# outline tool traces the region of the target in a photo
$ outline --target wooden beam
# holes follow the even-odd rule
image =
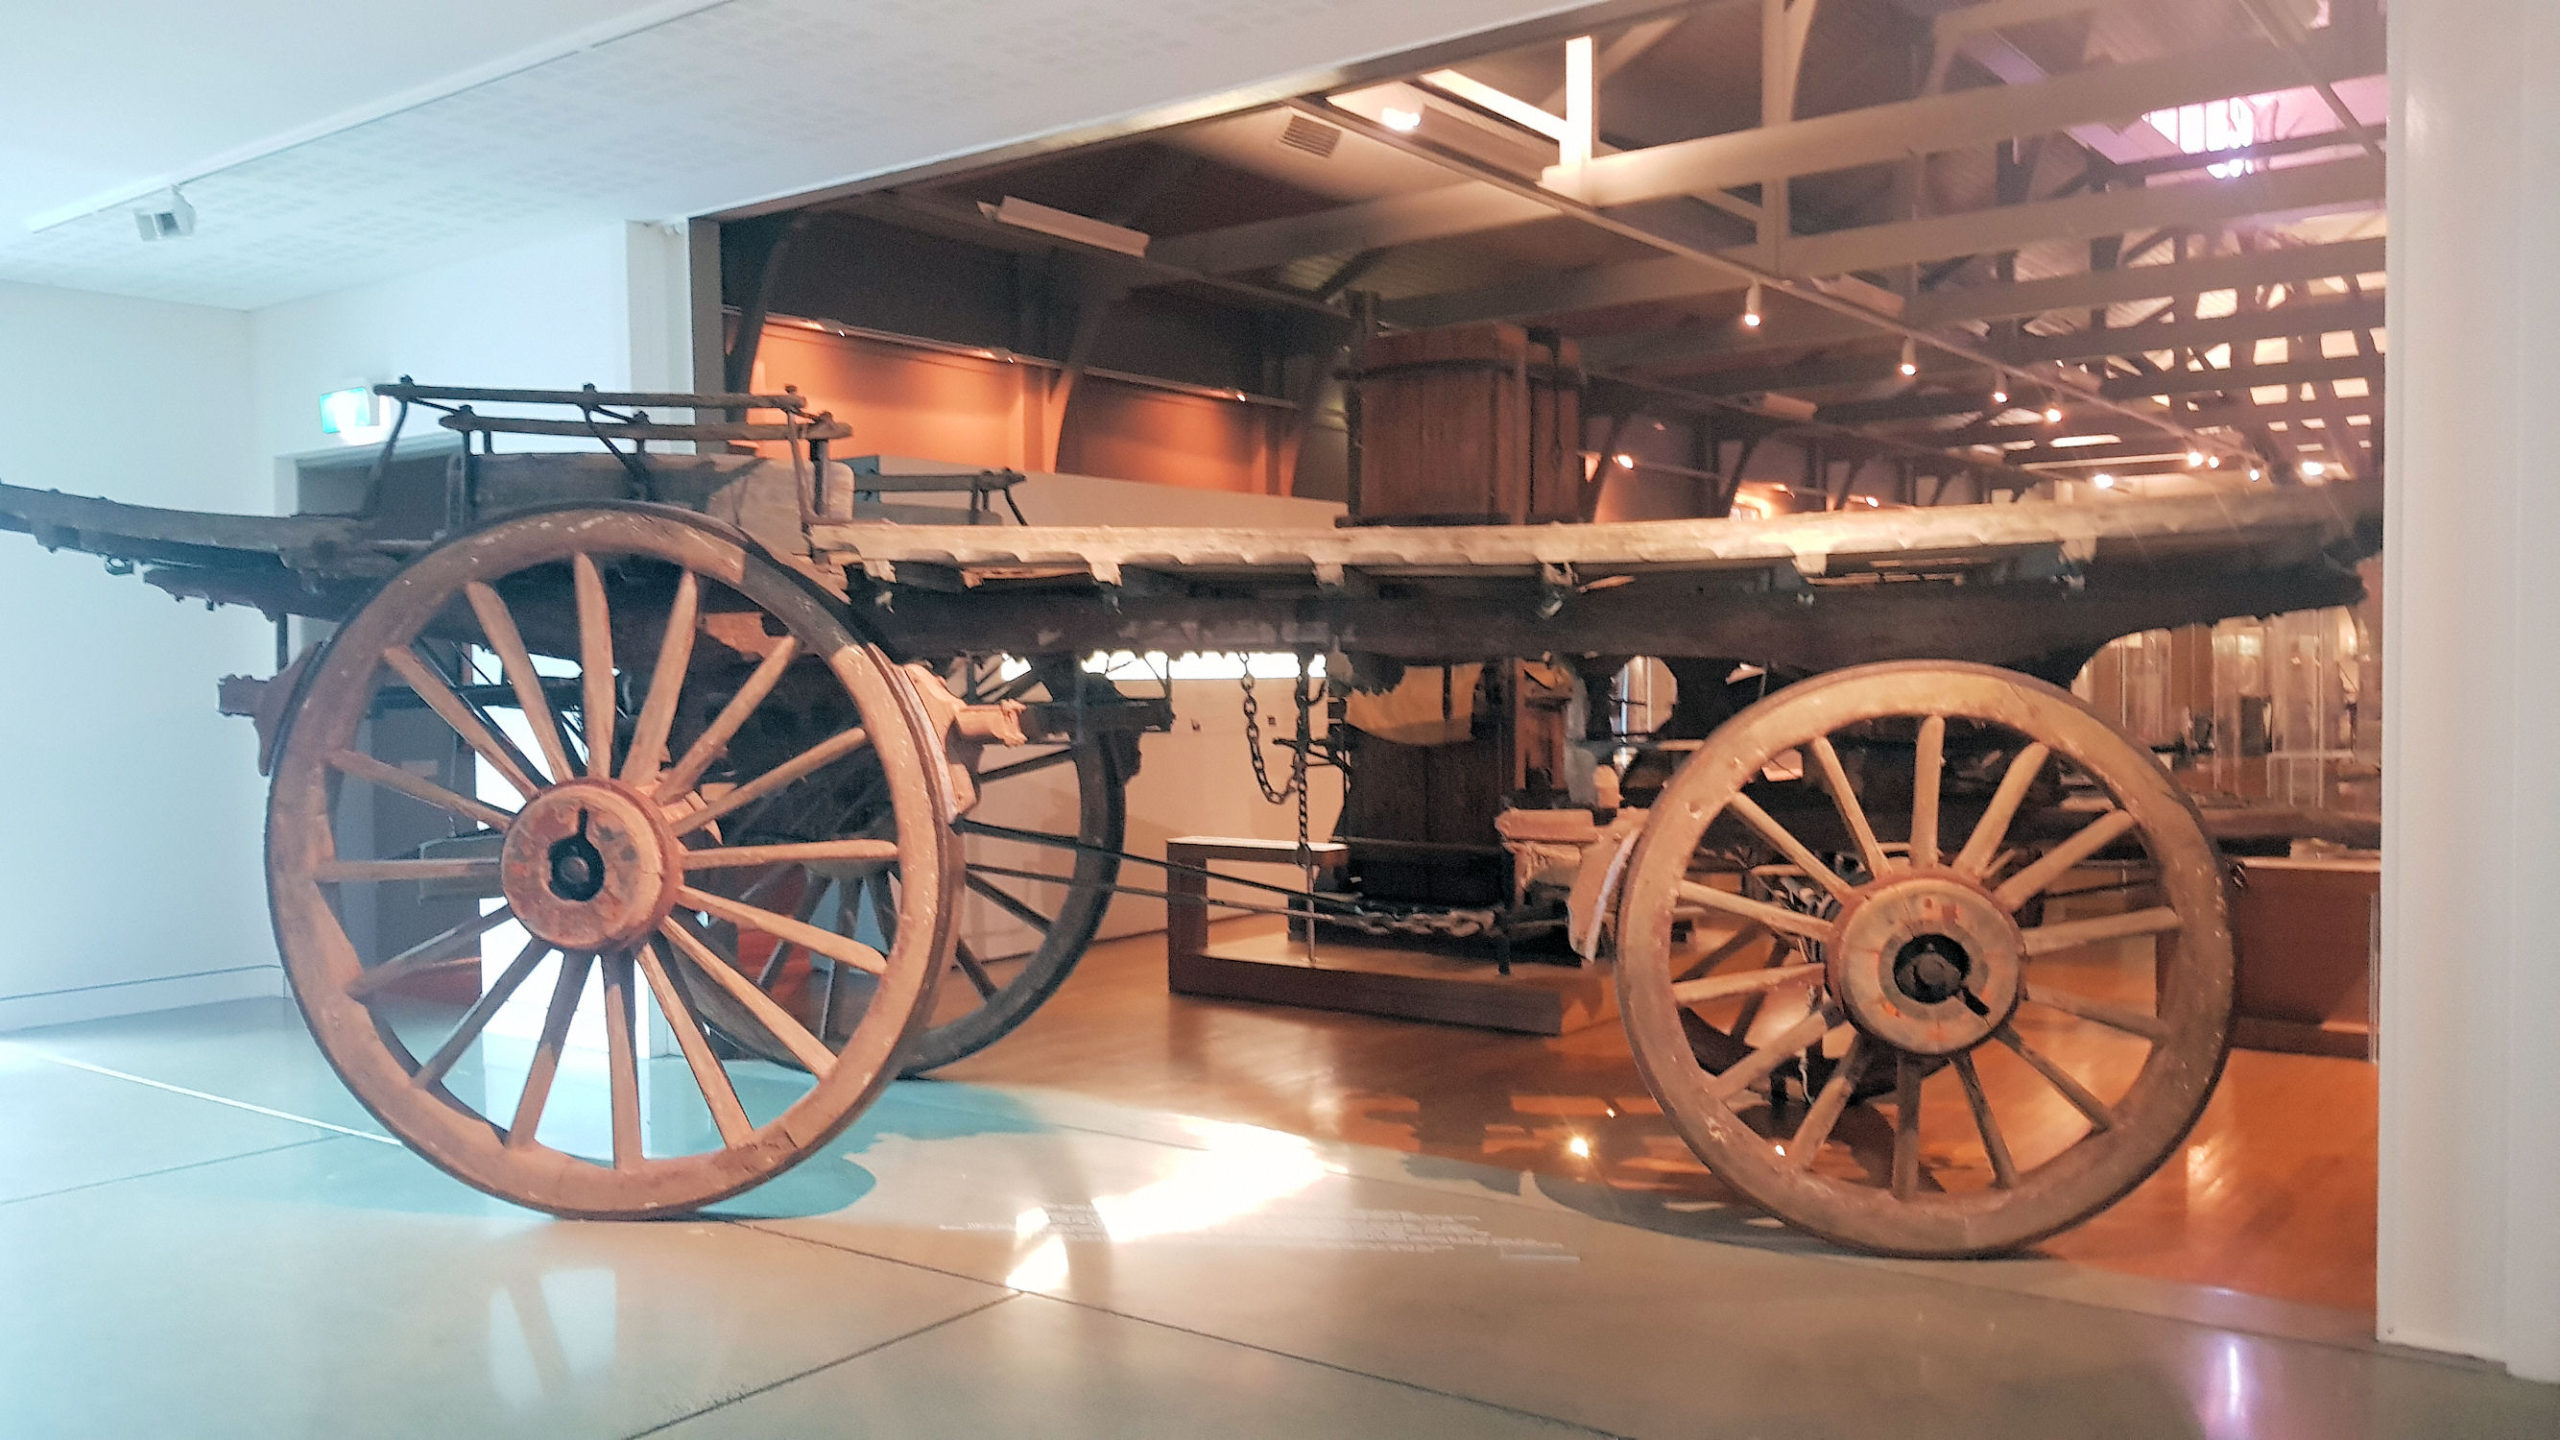
[[[1999,353],[2024,365],[2042,362],[2074,361],[2180,349],[2207,350],[2223,344],[2254,344],[2258,339],[2361,332],[2384,324],[2384,305],[2379,297],[2316,303],[2294,303],[2203,320],[2159,321],[2123,327],[2078,330],[2056,335],[2028,335],[1996,347]]]
[[[2098,388],[2103,398],[2125,400],[2164,395],[2172,396],[2217,391],[2244,391],[2261,387],[2315,384],[2343,378],[2360,378],[2378,382],[2383,373],[2381,358],[2357,355],[2272,365],[2203,370],[2186,370],[2108,380]],[[2175,414],[2163,411],[2163,423],[2181,423]]]
[[[1155,239],[1147,257],[1167,266],[1216,274],[1231,274],[1271,267],[1299,259],[1407,244],[1517,225],[1551,216],[1553,210],[1533,200],[1481,184],[1460,183],[1287,217]]]
[[[1568,172],[1560,167],[1547,172],[1547,184],[1585,203],[1606,207],[1905,159],[1911,156],[1994,144],[2001,139],[2063,131],[2078,125],[2107,123],[2157,110],[2297,87],[2306,60],[2326,79],[2341,80],[2382,73],[2384,58],[2377,48],[2323,31],[2298,55],[2271,43],[2230,43],[2154,60],[2094,67],[2035,84],[1991,86],[1666,144],[1595,159]]]

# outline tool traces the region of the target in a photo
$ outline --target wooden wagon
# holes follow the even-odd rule
[[[1057,989],[1120,885],[1124,788],[1169,707],[1082,668],[1092,651],[1327,653],[1346,669],[1504,657],[1730,656],[1793,677],[1694,743],[1657,793],[1628,797],[1574,878],[1577,935],[1608,938],[1633,1056],[1674,1127],[1716,1175],[1791,1224],[1872,1252],[1950,1256],[2013,1250],[2112,1204],[2172,1154],[2211,1092],[2228,1044],[2234,971],[2221,859],[2194,806],[2153,756],[2056,687],[2108,638],[2140,630],[2351,602],[2380,533],[2378,495],[2352,485],[2077,505],[2029,503],[1738,520],[1275,531],[896,524],[864,517],[897,482],[831,456],[843,428],[784,396],[476,391],[397,385],[381,392],[465,437],[432,486],[395,483],[389,448],[346,515],[215,517],[0,486],[0,526],[101,556],[175,594],[331,622],[325,641],[225,699],[257,719],[271,784],[267,860],[274,927],[291,987],[329,1061],[386,1128],[461,1181],[555,1215],[637,1218],[730,1197],[814,1153],[899,1076],[930,1070],[997,1040]],[[582,1142],[552,1096],[591,971],[600,977],[608,1106]],[[354,914],[430,898],[461,907],[454,922],[392,954],[360,941]],[[1009,786],[1071,783],[1070,826],[1032,830],[983,818]],[[446,735],[465,771],[384,761],[372,741],[392,716]],[[435,817],[440,834],[387,855],[351,822],[359,798]],[[1003,953],[968,943],[972,907],[1015,927]],[[499,435],[588,439],[586,451],[499,451]],[[510,1050],[490,1028],[514,1004],[541,1017]]]

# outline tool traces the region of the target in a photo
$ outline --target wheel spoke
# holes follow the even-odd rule
[[[1741,817],[1809,878],[1817,882],[1845,906],[1855,899],[1855,890],[1778,821],[1738,789],[1728,802],[1727,808]]]
[[[753,867],[774,864],[802,864],[832,862],[896,862],[900,855],[895,841],[855,838],[828,841],[751,846],[717,847],[683,852],[682,865],[687,871]]]
[[[411,772],[356,751],[342,749],[331,752],[326,761],[331,768],[374,785],[401,793],[435,808],[469,819],[487,828],[503,830],[513,818],[513,813],[461,795]]]
[[[2183,920],[2173,908],[2157,907],[2142,910],[2040,926],[2021,932],[2026,954],[2031,958],[2098,942],[2175,931],[2183,928]]]
[[[865,878],[862,888],[867,897],[872,918],[886,948],[894,948],[898,936],[897,897],[891,888],[889,875],[881,872],[874,872]]]
[[[690,662],[699,621],[699,580],[688,570],[680,572],[649,687],[620,776],[626,783],[646,787],[666,758],[666,747]]]
[[[881,952],[853,938],[779,914],[685,885],[678,890],[679,905],[794,943],[811,952],[876,975],[885,973],[887,962]]]
[[[570,1025],[583,990],[592,955],[563,953],[545,1020],[505,1144],[512,1149],[534,1145]]]
[[[1045,935],[1055,926],[1055,918],[1041,914],[1021,899],[972,870],[967,874],[966,882],[969,889],[983,895],[1018,920]]]
[[[534,938],[467,1011],[443,1044],[413,1075],[413,1082],[422,1089],[437,1085],[483,1031],[488,1022],[551,952],[549,944]]]
[[[1985,874],[2001,849],[2012,821],[2027,792],[2043,768],[2050,753],[2048,746],[2036,741],[2026,746],[2013,758],[1982,817],[1953,865],[1960,872],[1977,877]]]
[[[2113,1130],[2116,1120],[2109,1108],[2060,1066],[2025,1043],[2010,1025],[2004,1023],[1993,1036],[2024,1060],[2051,1084],[2099,1131]]]
[[[481,894],[496,895],[501,863],[494,857],[474,857],[470,858],[398,859],[359,861],[333,860],[320,862],[313,871],[314,879],[323,884],[480,881],[486,886]]]
[[[1920,1168],[1920,1123],[1922,1072],[1919,1061],[1911,1055],[1896,1053],[1896,1114],[1891,1171],[1891,1189],[1896,1199],[1909,1200],[1917,1193]]]
[[[1848,1047],[1783,1151],[1784,1160],[1794,1168],[1809,1167],[1846,1107],[1868,1060],[1867,1043],[1863,1036],[1853,1036]]]
[[[797,948],[790,942],[777,940],[755,979],[758,988],[770,992]],[[827,896],[840,883],[831,879],[821,878],[814,888],[808,888],[794,908],[793,918],[803,923],[808,923]],[[743,903],[752,903],[762,887],[757,887],[741,898]]]
[[[682,921],[672,917],[660,923],[661,932],[700,973],[735,999],[814,1076],[823,1081],[832,1071],[836,1057],[814,1036]]]
[[[514,745],[488,726],[432,668],[407,646],[396,646],[383,651],[382,660],[484,761],[524,798],[530,799],[545,787],[533,778],[532,768]]]
[[[1764,931],[1744,925],[1673,978],[1675,984],[1713,970],[1725,961],[1764,938]],[[1770,958],[1773,964],[1787,951],[1786,942],[1779,941]]]
[[[660,803],[671,803],[693,788],[775,686],[797,653],[797,638],[786,636],[780,639],[708,728],[694,742],[675,766],[661,777],[653,797]]]
[[[1830,938],[1833,927],[1830,922],[1814,916],[1694,882],[1682,881],[1678,887],[1678,896],[1682,901],[1749,920],[1767,930],[1819,940]]]
[[[1076,752],[1073,746],[1061,746],[1050,752],[998,766],[979,773],[975,778],[980,788],[1004,779],[1073,761]]]
[[[671,1029],[726,1146],[742,1145],[754,1131],[729,1079],[712,1048],[697,1016],[662,962],[655,942],[638,950],[635,959]]]
[[[2135,826],[2134,816],[2122,809],[2113,809],[2086,825],[1998,887],[1993,897],[2004,909],[2014,912],[2029,899],[2042,893],[2073,868]]]
[[[628,1170],[636,1167],[645,1159],[635,1038],[636,997],[633,991],[633,955],[628,950],[603,957],[602,965],[612,1127],[612,1156],[615,1169]]]
[[[1827,736],[1814,738],[1809,746],[1823,774],[1825,785],[1841,818],[1853,837],[1870,877],[1882,878],[1892,863],[1885,854],[1860,801],[1853,790],[1837,751]]]
[[[994,998],[999,988],[965,941],[957,941],[954,950],[954,960],[984,1001]]]
[[[2025,1001],[2158,1042],[2169,1039],[2168,1025],[2157,1016],[2087,999],[2065,992],[2032,985],[2022,992]]]
[[[837,734],[733,790],[705,808],[687,814],[675,823],[674,829],[679,838],[763,798],[869,745],[867,730],[856,725]]]
[[[1824,967],[1818,964],[1798,963],[1751,971],[1716,974],[1674,984],[1671,989],[1674,1000],[1681,1005],[1694,1005],[1739,995],[1765,991],[1784,984],[1812,980],[1821,974]]]
[[[480,935],[513,918],[509,908],[501,906],[491,912],[465,920],[379,965],[366,969],[348,984],[346,992],[350,998],[366,1002],[387,988],[424,974],[449,968],[473,949]],[[466,961],[475,967],[479,963],[475,954]]]
[[[591,556],[582,552],[573,556],[572,565],[579,633],[582,686],[582,721],[587,751],[587,773],[592,776],[611,776],[615,729],[615,672],[610,614],[600,570]]]
[[[545,694],[541,677],[502,598],[486,583],[474,581],[465,586],[466,596],[492,649],[497,652],[504,672],[555,783],[566,780],[577,773],[572,764],[555,715]]]
[[[1992,1111],[1989,1101],[1970,1054],[1960,1054],[1954,1057],[1953,1062],[1994,1173],[1994,1185],[2002,1189],[2015,1189],[2018,1177],[2013,1160]]]
[[[1911,865],[1922,868],[1933,868],[1940,862],[1939,827],[1946,721],[1942,715],[1927,715],[1919,728],[1915,756],[1913,814],[1908,850]]]
[[[1780,1064],[1822,1040],[1835,1024],[1835,1017],[1823,1010],[1818,1009],[1806,1015],[1774,1040],[1751,1051],[1748,1055],[1708,1081],[1708,1093],[1718,1101],[1728,1100],[1765,1077]]]

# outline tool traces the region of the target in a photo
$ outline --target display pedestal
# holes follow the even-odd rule
[[[1169,990],[1177,994],[1353,1012],[1539,1035],[1559,1035],[1615,1017],[1614,991],[1607,976],[1594,970],[1519,964],[1504,976],[1491,963],[1403,948],[1320,942],[1311,960],[1298,923],[1263,933],[1210,942],[1207,869],[1214,863],[1297,867],[1299,851],[1293,842],[1194,836],[1169,841],[1166,859],[1174,866],[1167,883],[1167,970]],[[1314,864],[1336,870],[1347,860],[1347,847],[1330,843],[1311,846]],[[1271,904],[1284,898],[1262,892]]]

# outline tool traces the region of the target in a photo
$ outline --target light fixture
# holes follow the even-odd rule
[[[2258,481],[2262,479],[2262,471],[2259,467],[2253,466],[2248,470],[2248,479],[2253,482]]]
[[[989,221],[1135,257],[1144,255],[1152,238],[1145,232],[1008,195],[999,202],[980,202],[978,209]]]
[[[2005,406],[2010,402],[2010,395],[2004,379],[1996,383],[1990,395],[1991,402],[1996,405]]]
[[[2059,424],[2064,417],[2063,412],[2059,406],[2049,404],[2044,410],[2043,417],[2047,424]]]
[[[1741,317],[1741,323],[1748,328],[1759,328],[1763,319],[1763,292],[1761,283],[1755,280],[1748,287],[1745,304]]]
[[[1418,110],[1386,106],[1381,113],[1381,121],[1388,129],[1408,133],[1417,130],[1422,122],[1422,113]]]
[[[2218,469],[2222,467],[2224,457],[2218,454],[2210,457],[2207,461],[2208,468]]]
[[[133,203],[132,214],[140,239],[147,242],[191,236],[195,232],[196,214],[194,208],[174,186]]]
[[[1588,1158],[1591,1152],[1588,1140],[1582,1136],[1576,1135],[1569,1139],[1567,1147],[1570,1153],[1579,1158]]]
[[[1914,339],[1906,337],[1903,342],[1899,367],[1899,373],[1905,377],[1915,377],[1918,369],[1916,343]]]
[[[2307,479],[2318,479],[2326,476],[2327,468],[2323,462],[2316,460],[2304,460],[2300,466],[2300,474]]]
[[[2199,450],[2190,449],[2186,454],[2186,463],[2189,468],[2195,468],[2205,465],[2206,456]]]
[[[1636,466],[1636,459],[1629,453],[1621,452],[1614,456],[1614,462],[1619,468],[1631,470]]]
[[[2092,485],[2101,490],[2111,490],[2117,482],[2112,474],[2101,472],[2092,476]]]

